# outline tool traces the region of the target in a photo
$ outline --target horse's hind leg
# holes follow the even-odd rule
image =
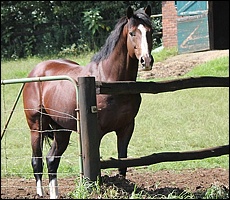
[[[39,196],[43,196],[44,194],[42,186],[42,175],[43,169],[42,152],[42,147],[43,141],[42,134],[35,131],[31,131],[31,135],[32,153],[32,157],[31,162],[33,169],[34,176],[36,181],[36,187],[37,193]]]
[[[54,135],[54,140],[50,149],[47,155],[46,159],[48,171],[49,179],[50,197],[50,199],[54,199],[58,198],[58,192],[57,175],[57,171],[60,161],[61,155],[63,154],[67,147],[68,146],[70,137],[71,131],[66,131],[60,132],[62,131],[58,132],[55,132]]]
[[[39,196],[43,196],[44,194],[42,186],[43,165],[43,160],[42,155],[44,136],[45,132],[49,131],[50,129],[49,125],[50,119],[50,118],[45,115],[41,115],[39,111],[28,109],[30,110],[25,110],[27,122],[30,129],[31,135],[31,139],[32,155],[31,162],[33,170],[33,172],[36,182],[36,187],[37,193]],[[31,107],[33,106],[29,106],[27,107]]]
[[[39,130],[44,130],[44,128],[45,128],[49,129],[48,124],[46,126],[43,122],[43,128],[40,127],[40,119],[36,119],[34,123],[29,123],[30,128],[31,132],[31,137],[32,155],[31,163],[32,165],[33,171],[36,182],[36,187],[37,193],[39,196],[43,196],[44,194],[42,186],[42,182],[43,164],[42,153],[44,137],[43,134],[45,133]],[[44,120],[42,121],[44,122]],[[29,120],[28,122],[30,122]]]

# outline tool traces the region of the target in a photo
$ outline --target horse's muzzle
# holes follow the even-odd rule
[[[142,56],[139,61],[141,65],[141,70],[146,71],[147,71],[151,70],[154,62],[154,59],[152,55],[151,54],[148,56]]]

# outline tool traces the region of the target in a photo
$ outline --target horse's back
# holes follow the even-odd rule
[[[49,60],[43,61],[36,65],[33,69],[29,74],[28,77],[35,77],[48,76],[52,76],[63,75],[74,69],[75,70],[77,71],[81,71],[82,67],[77,63],[73,61],[63,59],[59,59],[57,60]]]

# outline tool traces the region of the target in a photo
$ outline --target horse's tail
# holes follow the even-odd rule
[[[51,142],[53,141],[54,137],[54,133],[52,132],[46,132],[44,135],[44,139],[45,143],[49,145],[51,148]]]

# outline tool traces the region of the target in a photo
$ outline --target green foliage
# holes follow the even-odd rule
[[[36,45],[39,41],[39,37],[37,37],[38,27],[41,23],[47,23],[47,14],[52,12],[51,1],[32,1],[34,2],[26,1],[1,1],[1,43],[2,45],[1,58],[21,58],[33,55],[36,51]]]
[[[153,27],[153,49],[158,48],[156,47],[162,46],[162,34],[158,34],[161,32],[162,32],[162,17],[160,16],[161,17],[156,17],[152,19]]]
[[[75,199],[87,199],[91,197],[89,196],[99,195],[100,193],[100,187],[99,180],[95,181],[96,182],[87,180],[83,178],[82,180],[77,180],[76,183],[76,189],[68,194],[69,197]]]
[[[88,48],[87,44],[83,44],[76,46],[75,42],[74,44],[71,45],[71,47],[62,48],[64,47],[62,47],[60,52],[58,53],[58,57],[64,58],[70,56],[77,56],[84,53],[89,51],[89,46]]]
[[[111,28],[110,27],[103,24],[103,18],[100,14],[100,10],[96,7],[97,8],[92,8],[89,10],[83,12],[84,16],[83,17],[83,23],[86,28],[87,26],[89,31],[90,29],[91,33],[91,39],[88,45],[89,46],[96,50],[100,48],[100,46],[97,46],[97,45],[94,40],[94,37],[103,34],[103,30],[107,32],[110,31]]]
[[[75,190],[69,193],[68,197],[72,199],[99,199],[97,198],[104,199],[121,199],[119,198],[126,199],[228,199],[229,197],[228,191],[225,187],[217,185],[213,185],[205,191],[205,190],[198,192],[192,192],[187,189],[181,191],[176,189],[169,193],[167,196],[163,194],[152,194],[142,190],[137,191],[137,187],[135,184],[132,193],[130,194],[124,190],[115,186],[115,185],[109,187],[104,184],[100,185],[98,181],[94,182],[90,182],[84,179],[81,181],[77,179],[76,182],[76,186]]]
[[[84,20],[83,22],[85,26],[88,26],[88,28],[92,33],[92,35],[95,35],[96,32],[100,33],[100,28],[105,29],[107,30],[105,31],[109,31],[110,29],[110,27],[106,26],[103,24],[102,23],[103,18],[101,17],[100,12],[98,9],[99,8],[95,8],[88,11],[84,11],[83,13],[84,15]]]
[[[97,51],[104,43],[108,35],[110,30],[115,24],[120,17],[125,15],[127,7],[130,5],[135,9],[146,6],[148,4],[152,5],[153,14],[157,14],[161,13],[161,1],[156,1],[152,2],[146,1],[110,1],[108,4],[108,1],[61,1],[1,1],[1,60],[11,60],[33,56],[46,56],[57,55],[60,53],[69,53],[71,52],[76,55],[75,48],[73,51],[72,45],[76,44],[77,53],[82,50]]]
[[[205,194],[204,200],[205,199],[228,199],[229,197],[229,192],[227,192],[226,188],[225,188],[215,184],[213,185],[209,188],[207,190]]]

